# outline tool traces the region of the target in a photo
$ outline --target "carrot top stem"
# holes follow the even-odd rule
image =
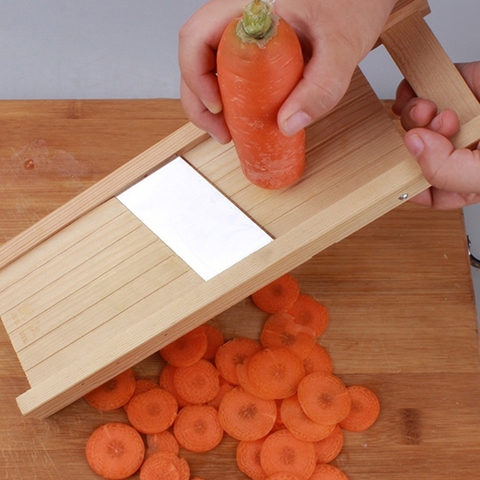
[[[273,34],[274,28],[274,23],[271,11],[271,5],[269,0],[253,0],[244,8],[244,13],[238,24],[237,33],[240,38],[245,41],[253,41],[266,39]]]

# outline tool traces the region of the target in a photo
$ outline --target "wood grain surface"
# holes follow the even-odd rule
[[[445,478],[462,480],[478,478],[480,459],[480,372],[475,313],[462,212],[435,212],[405,204],[318,255],[292,272],[300,282],[301,289],[325,304],[330,310],[330,326],[321,341],[333,358],[334,370],[347,384],[362,383],[371,387],[378,395],[382,404],[381,416],[376,424],[364,434],[347,434],[344,451],[335,463],[346,471],[351,480],[398,479],[440,480]],[[2,141],[0,145],[0,242],[4,243],[186,122],[178,100],[147,100],[142,101],[70,101],[0,102]],[[91,410],[82,399],[44,421],[26,419],[20,415],[14,399],[29,387],[6,334],[2,326],[0,336],[0,479],[98,479],[91,471],[84,460],[84,448],[87,437],[95,427],[107,421],[126,419],[124,412],[102,413]],[[190,461],[192,472],[208,480],[245,479],[234,466],[235,442],[225,437],[221,445],[208,454],[198,455],[182,452]],[[211,321],[221,327],[227,338],[237,335],[257,337],[264,317],[247,298]],[[136,375],[156,379],[162,366],[158,356],[154,355],[135,367]]]

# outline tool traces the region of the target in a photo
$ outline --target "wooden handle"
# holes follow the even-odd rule
[[[449,107],[458,113],[461,124],[465,125],[472,121],[476,124],[476,117],[480,115],[480,104],[430,29],[420,13],[416,12],[391,27],[382,33],[380,39],[402,73],[419,97],[430,99],[437,104],[439,111]],[[477,142],[480,136],[479,131],[475,128],[469,128],[457,136],[456,147],[468,147]]]

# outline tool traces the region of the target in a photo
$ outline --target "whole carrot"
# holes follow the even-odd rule
[[[304,168],[305,158],[305,131],[290,137],[285,136],[278,127],[277,117],[280,107],[302,77],[304,64],[299,40],[291,27],[283,20],[272,14],[269,0],[253,0],[245,9],[243,17],[232,21],[226,29],[219,43],[217,54],[217,72],[225,119],[231,134],[244,174],[248,180],[254,184],[267,189],[279,189],[290,185],[300,178]]]

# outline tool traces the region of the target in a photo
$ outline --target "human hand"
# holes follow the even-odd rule
[[[305,60],[304,76],[279,111],[278,118],[279,128],[287,135],[293,135],[315,119],[328,112],[340,101],[349,85],[354,70],[371,49],[381,33],[396,0],[368,0],[361,2],[348,0],[298,0],[294,2],[287,0],[275,0],[274,12],[287,21],[296,31],[301,42]],[[231,19],[240,16],[248,0],[209,0],[181,28],[179,34],[179,63],[182,77],[181,86],[182,104],[190,120],[200,128],[208,132],[221,143],[226,143],[231,139],[221,111],[222,105],[215,73],[215,53],[222,34]]]
[[[404,138],[405,145],[417,160],[424,175],[431,187],[413,198],[413,202],[426,206],[438,209],[454,209],[480,202],[480,142],[475,150],[463,149],[456,149],[449,139],[459,131],[460,123],[457,115],[453,110],[447,109],[441,112],[437,112],[437,106],[432,102],[428,100],[417,98],[408,83],[404,80],[400,84],[397,90],[396,98],[392,108],[395,113],[400,116],[402,124],[407,132]],[[459,64],[458,69],[476,96],[480,98],[480,62]]]

